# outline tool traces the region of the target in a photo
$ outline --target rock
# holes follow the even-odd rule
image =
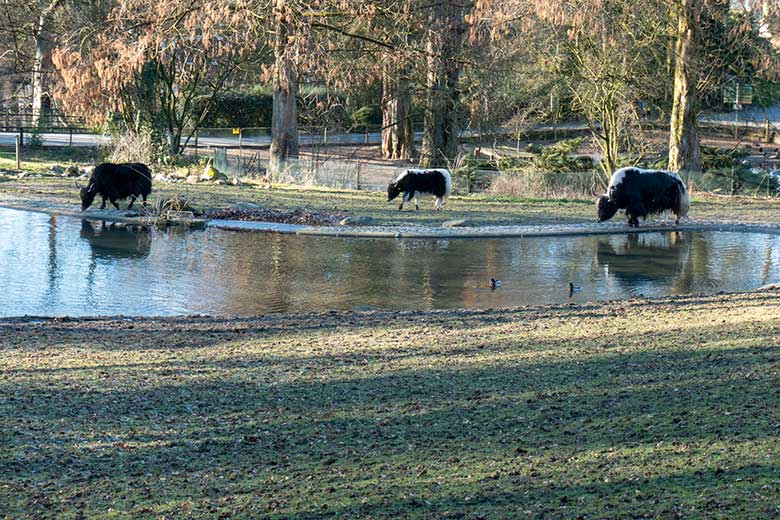
[[[62,166],[58,165],[55,165],[50,168],[49,173],[57,175],[60,175],[64,173],[66,169]]]
[[[374,218],[369,216],[350,216],[346,217],[339,222],[339,225],[343,226],[354,225],[360,226],[371,225],[374,223]]]
[[[158,182],[169,182],[170,180],[168,177],[161,173],[159,173],[154,175],[153,180],[153,181]]]
[[[242,185],[242,182],[236,177],[230,177],[227,183],[233,186],[238,186]]]
[[[191,175],[186,178],[185,182],[188,184],[196,184],[200,181],[200,177],[197,175]]]
[[[183,180],[188,178],[192,174],[189,168],[185,168],[181,167],[183,168],[178,168],[173,171],[169,174],[169,177],[175,179],[181,179]]]
[[[220,172],[212,165],[209,162],[204,169],[203,173],[200,176],[200,180],[205,181],[213,181],[222,180],[227,181],[228,177],[224,174]]]
[[[93,172],[95,167],[93,166],[88,166],[80,169],[82,178],[83,177],[87,177],[91,176],[92,172]]]
[[[25,171],[22,171],[22,172],[18,174],[17,178],[21,180],[30,175],[29,172]]]
[[[235,211],[254,211],[263,210],[262,206],[253,203],[247,202],[243,202],[239,203],[236,203],[230,206],[229,209]]]
[[[442,223],[442,227],[448,228],[455,227],[462,227],[467,225],[467,224],[466,220],[460,219],[455,219],[453,220],[449,220]]]
[[[64,177],[79,177],[81,174],[79,167],[75,165],[70,165],[72,166],[68,166],[65,170],[62,175]]]
[[[221,179],[221,178],[214,181],[213,182],[214,185],[226,185],[227,183],[228,182],[224,179]]]

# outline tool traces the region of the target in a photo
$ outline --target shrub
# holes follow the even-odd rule
[[[377,105],[368,105],[360,108],[353,113],[351,117],[353,126],[360,127],[377,126],[382,124],[382,113],[380,107]]]
[[[231,128],[271,127],[273,97],[269,94],[249,94],[223,93],[215,96],[209,112],[203,122],[202,127]],[[196,113],[199,113],[208,101],[207,97],[200,97],[195,102]]]
[[[161,150],[159,144],[156,143],[152,137],[152,132],[147,130],[141,130],[137,132],[129,131],[114,136],[109,147],[109,153],[108,160],[115,163],[128,162],[141,162],[147,164],[151,164],[161,157]]]
[[[545,173],[557,173],[582,171],[584,165],[581,159],[572,156],[579,148],[584,138],[580,137],[578,138],[563,140],[544,148],[534,159],[534,168]],[[590,169],[592,166],[584,169]]]
[[[29,133],[27,140],[27,146],[31,149],[35,149],[37,150],[42,149],[45,139],[42,135],[40,129],[34,127]]]

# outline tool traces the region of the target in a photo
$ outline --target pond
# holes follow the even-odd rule
[[[670,295],[742,291],[780,280],[780,236],[755,233],[713,232],[679,232],[589,236],[489,239],[417,240],[325,238],[206,229],[202,231],[165,230],[131,231],[125,227],[67,217],[0,208],[0,316],[180,315],[184,314],[245,315],[368,308],[398,310],[461,308],[488,308]],[[491,277],[503,282],[495,291],[490,288]],[[582,289],[569,295],[569,281]]]

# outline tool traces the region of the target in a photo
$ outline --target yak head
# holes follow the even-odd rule
[[[77,183],[76,185],[79,189],[79,194],[81,201],[81,210],[84,211],[90,207],[94,200],[96,193],[92,184],[88,184],[86,188]]]
[[[597,217],[598,222],[603,222],[612,218],[618,210],[618,204],[608,196],[602,195],[596,200],[596,204],[598,219]]]
[[[392,182],[388,184],[387,191],[388,198],[387,201],[389,202],[396,198],[403,190],[399,187],[400,182]]]

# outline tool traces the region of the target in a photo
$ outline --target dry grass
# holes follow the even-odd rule
[[[763,293],[496,311],[360,314],[345,313],[236,320],[203,319],[0,322],[0,502],[4,515],[15,518],[521,518],[772,518],[780,515],[779,425],[780,293]]]

